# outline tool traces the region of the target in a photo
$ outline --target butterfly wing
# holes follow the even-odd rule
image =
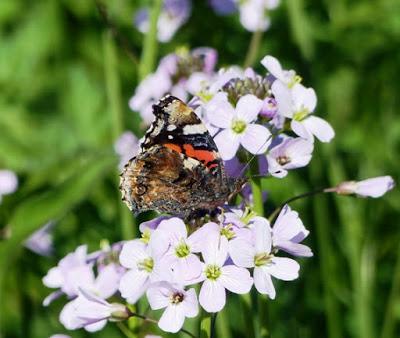
[[[127,164],[121,176],[121,190],[125,201],[130,209],[136,212],[147,210],[155,210],[186,217],[195,211],[201,209],[210,210],[222,204],[226,201],[230,191],[223,164],[214,141],[204,125],[191,108],[178,99],[172,96],[168,96],[152,107],[155,118],[141,145],[141,151],[138,156]]]

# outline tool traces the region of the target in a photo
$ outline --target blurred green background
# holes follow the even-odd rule
[[[106,238],[112,243],[128,236],[126,225],[134,222],[121,204],[117,183],[117,160],[112,148],[114,140],[127,128],[141,134],[138,117],[128,109],[128,102],[138,82],[138,66],[115,41],[99,15],[93,0],[0,0],[0,167],[15,170],[21,180],[17,193],[5,197],[0,207],[1,240],[0,245],[0,337],[42,338],[65,331],[58,321],[58,314],[66,300],[58,300],[46,309],[40,304],[49,291],[40,280],[59,259],[82,243],[88,243],[90,250],[96,250],[101,239]],[[270,210],[287,198],[317,187],[331,186],[343,180],[389,175],[399,182],[400,151],[400,2],[396,0],[318,0],[282,0],[282,5],[271,14],[272,26],[263,36],[255,68],[264,71],[258,61],[266,54],[274,55],[288,68],[296,69],[303,77],[305,85],[315,87],[319,100],[317,114],[330,121],[337,134],[331,145],[318,143],[310,167],[293,172],[283,180],[268,180],[264,183],[270,192],[266,208]],[[315,257],[301,260],[301,278],[291,283],[277,282],[277,299],[269,302],[269,326],[272,337],[338,337],[387,338],[400,336],[400,192],[395,189],[379,200],[323,196],[293,203],[311,234],[306,242],[314,249]],[[211,46],[219,51],[219,65],[243,64],[251,36],[239,23],[237,16],[219,17],[201,0],[195,0],[191,18],[170,43],[159,45],[158,58],[182,45],[190,47]],[[106,2],[109,14],[119,31],[133,47],[133,52],[139,60],[144,37],[132,26],[133,12],[146,1],[115,0]],[[20,245],[31,233],[50,220],[58,222],[54,232],[56,253],[52,258],[41,257]],[[221,316],[230,322],[231,337],[248,337],[248,325],[235,298],[231,296],[230,305]],[[68,333],[73,337],[121,337],[116,325],[108,324],[107,329],[94,334],[79,331]],[[219,337],[230,337],[219,330]]]

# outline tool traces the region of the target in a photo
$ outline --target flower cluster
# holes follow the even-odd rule
[[[299,274],[299,265],[294,259],[280,256],[280,252],[298,256],[308,257],[313,256],[310,248],[300,243],[308,234],[296,212],[285,206],[272,227],[267,219],[256,215],[248,209],[228,209],[213,222],[208,222],[196,230],[187,226],[180,218],[162,216],[141,225],[142,238],[119,244],[106,252],[102,251],[87,256],[86,246],[81,246],[61,260],[57,267],[51,268],[43,280],[46,286],[59,289],[44,300],[44,304],[48,305],[54,298],[64,294],[70,299],[61,312],[60,321],[68,329],[84,328],[89,331],[102,329],[108,320],[114,321],[127,319],[131,315],[127,306],[121,303],[111,303],[106,300],[118,292],[128,304],[134,304],[145,294],[152,310],[165,309],[157,325],[166,332],[178,332],[182,327],[185,319],[197,316],[200,306],[208,312],[217,312],[222,310],[226,303],[227,291],[238,294],[249,293],[254,283],[257,291],[274,299],[276,294],[272,278],[288,281],[296,279]],[[195,290],[195,284],[201,284],[198,296]],[[97,275],[93,274],[96,265]]]
[[[129,105],[132,110],[140,112],[141,117],[146,125],[150,124],[153,119],[152,110],[152,105],[167,93],[169,93],[180,98],[184,101],[199,90],[202,83],[209,80],[214,71],[214,68],[217,61],[217,52],[211,48],[197,48],[191,51],[183,48],[175,53],[169,54],[162,58],[156,71],[145,78],[136,89],[134,96],[129,100]]]

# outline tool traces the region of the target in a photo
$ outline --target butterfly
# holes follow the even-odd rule
[[[157,104],[153,105],[153,112],[155,119],[146,133],[139,153],[126,164],[120,176],[120,189],[122,193],[122,199],[135,214],[148,210],[154,210],[160,213],[166,213],[186,219],[191,219],[212,212],[223,205],[241,190],[247,179],[230,177],[226,173],[224,165],[214,141],[206,127],[192,109],[178,98],[167,94]]]

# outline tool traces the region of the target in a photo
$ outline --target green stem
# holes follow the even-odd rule
[[[118,65],[117,52],[115,47],[115,43],[110,32],[106,32],[103,37],[104,53],[105,79],[108,103],[111,120],[112,135],[111,136],[113,143],[123,133],[123,118],[121,93],[121,89],[118,71]],[[133,218],[126,207],[121,203],[119,203],[119,208],[121,227],[122,239],[131,239],[134,235],[134,222]],[[115,184],[119,184],[118,180]]]
[[[228,338],[232,338],[231,332],[230,331],[229,322],[226,311],[226,307],[225,309],[220,312],[219,312],[218,316],[219,318],[217,322],[216,323],[218,337]]]
[[[395,310],[396,303],[399,298],[400,290],[400,245],[397,251],[398,253],[393,277],[392,284],[386,308],[382,331],[380,338],[395,338],[394,333],[395,325],[396,321]]]
[[[139,67],[139,80],[143,80],[153,70],[157,53],[158,42],[157,41],[157,27],[158,19],[161,11],[163,0],[153,0],[153,3],[150,14],[150,26],[144,40],[144,44],[140,62]]]
[[[266,299],[261,295],[257,293],[252,300],[253,304],[252,308],[256,310],[253,322],[255,334],[255,337],[260,338],[268,337],[269,333],[268,328],[268,323],[267,308],[268,304]],[[251,183],[253,198],[253,209],[258,215],[263,216],[264,212],[261,178],[256,176],[258,172],[258,161],[255,159],[250,166],[251,179]]]
[[[245,60],[244,64],[244,68],[246,68],[252,66],[256,60],[258,54],[262,39],[263,35],[263,31],[257,31],[253,33],[249,46]]]
[[[211,338],[212,328],[212,315],[209,313],[204,312],[200,323],[200,338]]]

